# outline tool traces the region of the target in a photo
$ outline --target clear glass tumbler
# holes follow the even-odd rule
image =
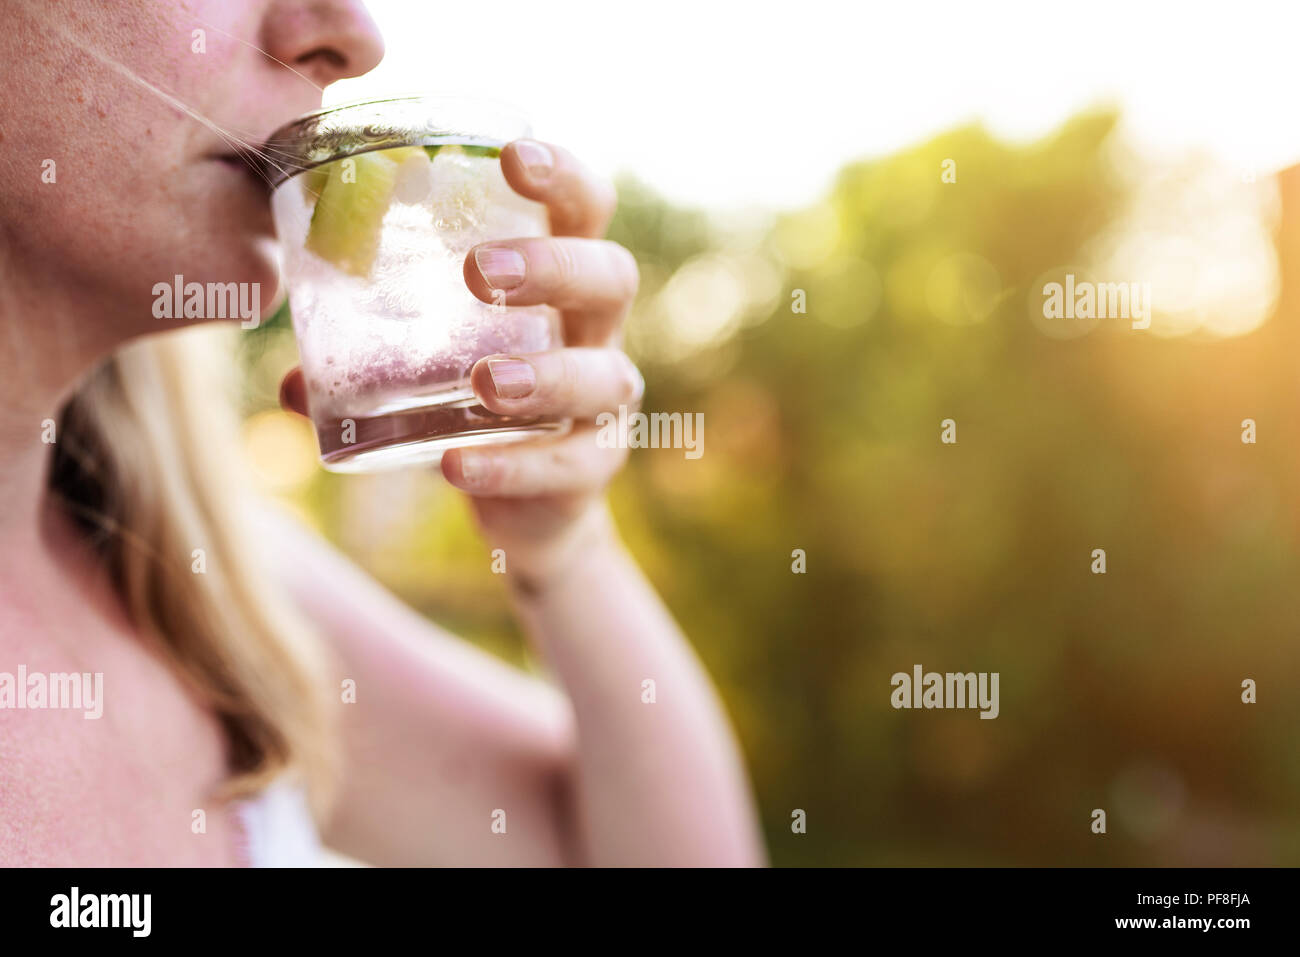
[[[550,306],[506,307],[501,297],[491,304],[478,300],[465,285],[462,266],[471,248],[488,240],[545,235],[549,229],[546,208],[515,193],[505,181],[498,159],[508,141],[532,134],[526,119],[506,105],[474,98],[427,96],[367,101],[318,111],[284,126],[264,146],[276,228],[283,253],[283,275],[323,466],[332,471],[357,472],[434,462],[450,447],[513,441],[569,429],[568,419],[507,417],[487,411],[474,396],[467,377],[476,360],[493,353],[528,354],[562,346],[559,316]]]

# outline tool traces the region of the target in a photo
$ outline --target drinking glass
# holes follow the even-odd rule
[[[569,429],[569,419],[499,415],[483,408],[468,384],[475,361],[489,354],[529,354],[562,346],[559,314],[549,306],[506,307],[499,292],[492,303],[481,302],[465,285],[462,265],[473,246],[489,240],[547,235],[549,228],[545,207],[512,191],[498,163],[501,149],[509,140],[532,135],[527,120],[512,107],[493,101],[468,97],[419,96],[367,101],[321,110],[287,124],[270,136],[263,150],[289,305],[323,466],[331,471],[358,472],[435,462],[448,447],[516,441]]]

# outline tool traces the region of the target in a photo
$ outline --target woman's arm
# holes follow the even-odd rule
[[[616,535],[602,503],[594,511],[590,538],[574,552],[564,573],[540,584],[512,577],[512,596],[531,639],[558,676],[571,701],[576,720],[577,747],[568,774],[577,827],[575,836],[582,860],[597,865],[649,864],[654,865],[753,866],[766,863],[746,773],[728,722],[713,687],[694,652]]]
[[[602,515],[564,573],[542,586],[512,578],[512,592],[530,636],[569,693],[564,694],[431,625],[324,541],[278,511],[263,521],[291,595],[328,638],[339,662],[334,685],[355,681],[356,703],[340,704],[345,748],[340,800],[323,834],[326,844],[362,860],[386,865],[752,865],[764,862],[745,774],[721,707],[694,654]],[[655,703],[645,701],[642,682],[654,681]],[[505,811],[505,833],[492,830],[497,811]]]
[[[565,828],[566,786],[574,760],[575,740],[571,710],[562,693],[428,622],[328,543],[280,508],[266,507],[260,523],[283,580],[297,606],[311,619],[333,652],[332,686],[338,702],[343,747],[340,789],[332,816],[321,829],[326,845],[364,861],[382,865],[558,865],[578,862]],[[492,832],[493,812],[506,811],[506,834]],[[343,682],[355,689],[355,703],[344,703]]]

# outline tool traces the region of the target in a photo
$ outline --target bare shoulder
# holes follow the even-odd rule
[[[0,576],[0,864],[53,866],[172,865],[230,862],[233,847],[226,814],[210,797],[226,772],[226,743],[218,719],[191,693],[158,651],[141,639],[98,566],[49,560],[43,551],[11,565]],[[194,810],[204,810],[208,825],[202,837],[191,828]]]
[[[165,866],[233,863],[235,842],[228,809],[213,801],[214,789],[225,773],[225,740],[215,718],[191,698],[165,665],[143,652],[131,635],[88,624],[73,655],[51,635],[59,623],[55,620],[43,634],[43,644],[25,652],[19,665],[0,671],[0,866]],[[204,828],[193,829],[195,811],[203,811]]]

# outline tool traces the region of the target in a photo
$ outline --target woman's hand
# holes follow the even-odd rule
[[[548,208],[553,236],[488,242],[471,249],[463,270],[468,287],[482,302],[494,302],[494,290],[504,290],[506,306],[548,304],[561,311],[566,348],[528,356],[489,356],[476,363],[470,375],[474,391],[488,410],[512,416],[556,416],[574,419],[573,431],[562,437],[510,445],[451,450],[441,460],[445,478],[471,495],[479,522],[491,546],[505,549],[507,570],[535,587],[563,572],[578,550],[600,542],[610,532],[603,500],[604,488],[626,460],[626,448],[599,448],[594,420],[599,412],[639,406],[644,384],[639,372],[621,349],[623,323],[639,284],[636,260],[623,246],[601,239],[617,204],[613,185],[589,173],[567,150],[530,140],[519,140],[502,149],[501,166],[508,184],[524,197],[543,203]]]
[[[447,480],[471,495],[481,529],[492,547],[505,550],[507,570],[518,582],[535,591],[562,574],[580,551],[603,544],[612,533],[604,503],[604,488],[626,460],[626,448],[601,448],[594,419],[600,412],[639,407],[644,385],[640,373],[621,349],[622,325],[638,287],[638,268],[632,255],[621,245],[602,239],[617,202],[612,184],[591,174],[566,150],[531,140],[516,140],[501,150],[501,167],[509,185],[524,197],[543,203],[549,211],[552,236],[491,241],[472,248],[464,264],[465,283],[478,299],[492,304],[499,289],[507,306],[549,304],[561,312],[566,348],[527,356],[493,355],[479,360],[470,372],[473,389],[487,410],[513,416],[554,416],[574,419],[573,429],[565,436],[507,445],[456,449],[446,452],[440,465]],[[307,412],[300,372],[293,370],[282,385],[281,400],[287,409]]]

